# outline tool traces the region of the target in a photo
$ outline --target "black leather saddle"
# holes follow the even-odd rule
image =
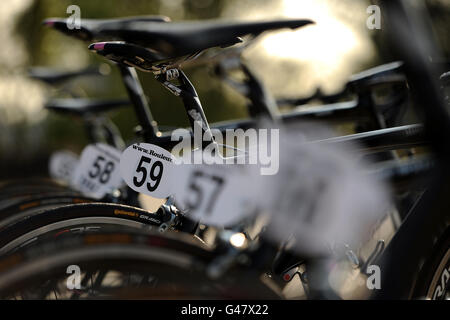
[[[48,84],[53,85],[67,81],[73,79],[77,77],[86,76],[98,76],[102,75],[98,68],[94,67],[76,71],[63,71],[45,67],[34,67],[29,69],[28,75],[32,78],[44,82]]]
[[[44,21],[45,25],[52,27],[66,34],[85,40],[118,40],[144,47],[158,53],[162,57],[169,59],[190,55],[212,47],[230,46],[240,41],[239,37],[250,35],[258,35],[266,31],[287,28],[293,29],[314,23],[310,20],[305,19],[295,20],[280,20],[253,22],[194,21],[182,22],[170,22],[169,18],[162,16],[142,16],[108,20],[82,19],[80,25],[80,29],[69,28],[67,19],[51,18]]]
[[[112,100],[82,99],[76,98],[78,99],[54,99],[50,100],[45,104],[45,108],[56,112],[72,114],[73,115],[82,116],[89,113],[96,114],[113,110],[122,107],[130,105],[131,102],[128,99]]]
[[[79,29],[75,28],[70,28],[68,24],[70,21],[65,18],[49,18],[43,21],[44,25],[51,27],[67,35],[72,36],[85,41],[102,40],[114,40],[118,38],[108,38],[108,35],[104,34],[103,29],[108,28],[119,29],[125,27],[132,22],[169,22],[170,18],[163,16],[138,16],[136,17],[128,17],[116,19],[81,19]]]
[[[372,85],[379,83],[383,83],[406,82],[406,78],[403,73],[403,62],[399,61],[378,66],[374,68],[366,70],[360,73],[351,76],[347,85],[349,87],[369,87]]]
[[[266,31],[288,28],[293,29],[302,27],[314,23],[309,20],[277,20],[262,22],[196,22],[174,23],[136,22],[128,23],[126,27],[120,28],[105,28],[102,32],[123,40],[125,42],[105,42],[92,44],[89,48],[110,59],[117,62],[123,62],[129,65],[145,70],[150,70],[152,65],[166,61],[192,55],[213,47],[222,47],[229,46],[241,41],[240,37],[251,35],[256,36]]]

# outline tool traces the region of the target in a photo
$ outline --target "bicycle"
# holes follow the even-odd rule
[[[28,244],[31,238],[35,242],[38,237],[32,230],[46,230],[46,232],[60,232],[54,230],[49,225],[59,226],[64,221],[70,221],[78,226],[86,215],[86,212],[95,212],[92,218],[103,220],[102,215],[107,216],[111,216],[113,211],[109,205],[88,204],[86,205],[72,205],[67,207],[48,210],[45,208],[34,208],[32,212],[27,212],[26,219],[22,219],[23,215],[14,215],[7,220],[2,229],[2,246],[6,246],[9,243],[13,243],[16,248],[22,246],[18,242],[23,241]],[[140,223],[154,225],[155,221],[159,224],[161,232],[171,229],[184,231],[189,229],[189,232],[194,233],[196,224],[194,224],[182,215],[173,206],[167,205],[160,208],[152,221],[148,221],[149,215],[145,215],[145,219],[140,219]],[[121,67],[124,75],[124,81],[130,92],[130,100],[135,102],[134,105],[138,115],[145,115],[139,118],[143,128],[152,128],[147,135],[152,135],[156,140],[169,141],[167,139],[159,138],[153,128],[154,122],[150,120],[151,117],[141,90],[136,89],[137,81],[134,73],[129,68]],[[257,24],[259,23],[248,24],[249,32],[254,32],[258,33],[267,29],[274,29],[286,26],[302,26],[310,22],[300,21],[292,21]],[[185,101],[187,112],[194,110],[203,114],[202,108],[196,101],[194,96],[190,95]],[[234,39],[236,34],[243,32],[238,29],[241,24],[236,24],[235,26],[231,25],[232,28],[230,38]],[[127,219],[134,220],[128,214],[114,216],[127,225]],[[191,83],[186,79],[185,87],[187,92],[196,92]],[[124,212],[129,212],[128,208],[123,206],[121,210]],[[126,19],[119,23],[113,24],[121,26],[123,21],[135,21]],[[7,246],[3,252],[7,250],[13,250],[12,246]],[[117,204],[114,212],[119,210],[119,205]],[[51,22],[53,26],[58,25],[54,22]],[[64,106],[60,106],[60,109],[65,110]],[[81,217],[78,220],[74,218],[76,216]],[[25,230],[25,232],[20,231],[18,234],[18,230]],[[86,208],[94,208],[90,211]],[[207,28],[205,32],[210,32]],[[111,220],[104,219],[106,222]],[[113,223],[119,223],[117,220]],[[70,215],[71,219],[67,220]]]
[[[262,254],[261,251],[260,254]],[[431,83],[432,83],[432,82],[431,81]],[[395,132],[395,131],[394,130],[394,132]],[[369,137],[370,137],[370,136],[369,135]],[[342,138],[341,137],[341,139],[342,139]]]

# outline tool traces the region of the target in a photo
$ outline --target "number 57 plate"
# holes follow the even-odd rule
[[[166,150],[151,144],[142,143],[132,145],[123,152],[120,165],[122,176],[129,187],[138,192],[158,198],[165,198],[173,194],[177,205],[182,211],[187,211],[187,215],[192,219],[216,226],[225,226],[238,221],[254,211],[252,205],[257,203],[258,189],[257,177],[250,168],[232,165],[188,165],[178,164],[174,156]]]

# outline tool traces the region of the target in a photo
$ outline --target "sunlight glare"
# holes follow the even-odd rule
[[[265,6],[265,11],[259,5],[245,11],[245,18],[254,19],[271,19],[276,18],[311,19],[316,23],[294,31],[271,32],[262,37],[260,41],[248,50],[244,55],[251,65],[257,66],[256,73],[263,78],[271,91],[277,96],[300,96],[310,94],[320,87],[326,92],[332,92],[340,89],[352,73],[360,71],[361,66],[371,62],[374,56],[374,49],[372,41],[365,26],[366,12],[366,1],[340,0],[271,0]],[[277,73],[277,77],[272,76]]]

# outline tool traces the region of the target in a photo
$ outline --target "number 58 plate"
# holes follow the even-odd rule
[[[120,174],[120,158],[121,152],[113,147],[103,144],[98,143],[98,144],[89,145],[82,152],[79,164],[73,175],[72,184],[78,191],[98,199],[100,199],[110,192],[123,186],[124,184]]]

